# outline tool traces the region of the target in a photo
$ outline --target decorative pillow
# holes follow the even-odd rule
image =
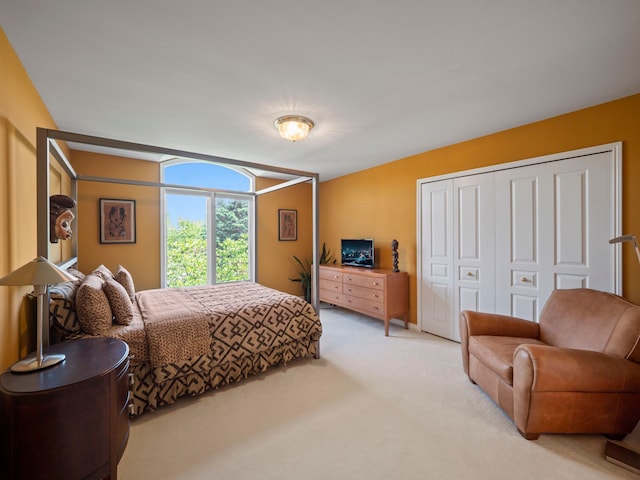
[[[94,335],[100,335],[105,333],[113,324],[113,316],[108,299],[103,289],[104,280],[93,273],[86,277],[83,283],[78,288],[76,295],[76,304],[78,319],[84,332]]]
[[[104,280],[106,280],[110,278],[114,278],[113,274],[105,265],[101,264],[94,270],[91,273],[99,277]]]
[[[66,271],[78,279],[73,283],[77,283],[78,286],[85,280],[86,276],[85,274],[78,270],[74,268],[68,268]]]
[[[108,279],[104,282],[103,289],[109,302],[110,307],[113,313],[116,323],[123,325],[130,325],[133,319],[134,313],[132,302],[124,287],[114,279]]]
[[[115,280],[123,286],[132,302],[135,302],[135,288],[133,279],[130,273],[120,264],[115,274]]]
[[[65,339],[67,336],[83,332],[77,317],[75,300],[78,288],[81,282],[77,281],[71,281],[50,286],[50,303],[49,307],[51,320],[53,325],[61,339]]]

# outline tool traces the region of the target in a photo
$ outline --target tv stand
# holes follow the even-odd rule
[[[408,328],[409,300],[408,296],[409,288],[408,274],[404,272],[394,272],[390,270],[355,267],[320,265],[319,270],[319,300],[345,308],[385,321],[385,335],[388,336],[389,328],[389,322],[391,318],[401,318],[404,322],[404,329]]]

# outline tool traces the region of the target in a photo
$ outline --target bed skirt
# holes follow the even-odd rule
[[[131,387],[133,406],[130,412],[132,416],[137,416],[149,411],[153,411],[159,407],[175,403],[182,396],[196,396],[208,391],[243,380],[250,376],[265,372],[270,366],[285,365],[290,361],[299,358],[319,356],[319,338],[306,337],[271,349],[251,355],[244,355],[236,360],[212,367],[212,359],[206,355],[187,361],[154,369],[147,363],[132,363],[128,372],[133,375],[133,383]]]

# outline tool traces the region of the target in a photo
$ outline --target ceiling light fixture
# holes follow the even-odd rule
[[[279,117],[274,124],[278,130],[282,138],[295,142],[306,138],[309,133],[314,126],[314,122],[308,118],[301,116],[290,115],[288,116]]]

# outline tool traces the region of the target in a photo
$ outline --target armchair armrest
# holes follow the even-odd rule
[[[460,313],[460,334],[463,338],[463,330],[468,336],[485,335],[519,337],[532,338],[539,339],[539,323],[505,315],[490,313],[477,312],[466,310]]]
[[[469,376],[469,337],[477,335],[489,335],[498,336],[521,337],[539,339],[539,323],[505,315],[464,310],[460,313],[459,320],[459,329],[461,344],[462,361],[464,372]]]
[[[529,345],[519,345],[514,352],[513,380],[514,390],[538,392],[640,392],[640,365],[627,359],[610,356],[599,352],[562,348],[545,345]]]

